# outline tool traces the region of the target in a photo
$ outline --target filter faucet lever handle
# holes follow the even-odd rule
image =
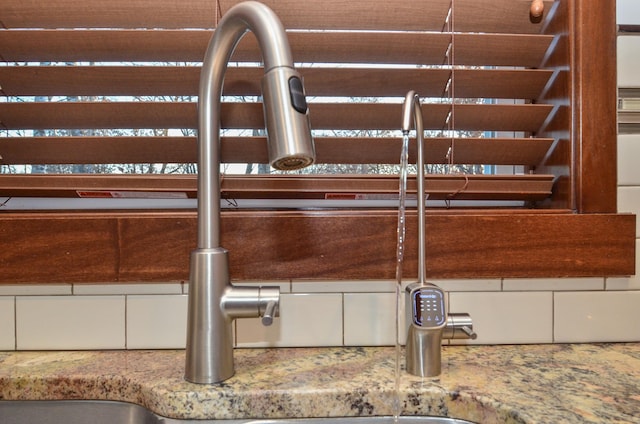
[[[448,339],[470,339],[474,340],[478,337],[473,328],[473,323],[469,314],[465,313],[450,313],[448,315],[445,330],[443,334],[443,338]]]
[[[470,328],[466,326],[463,326],[461,329],[469,338],[473,340],[477,339],[477,334]]]

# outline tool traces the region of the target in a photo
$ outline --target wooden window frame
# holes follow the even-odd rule
[[[617,213],[616,41],[615,2],[599,1],[597,14],[589,0],[561,0],[544,32],[556,35],[559,47],[545,65],[558,71],[544,95],[557,107],[540,135],[556,139],[552,153],[544,160],[543,172],[556,175],[554,197],[542,209],[520,210],[440,210],[427,212],[427,278],[574,277],[634,275],[635,271],[635,215]],[[190,251],[195,247],[197,217],[195,211],[115,212],[67,212],[13,212],[0,214],[0,237],[4,246],[0,255],[1,283],[160,282],[188,280]],[[395,210],[327,211],[225,211],[222,217],[222,245],[230,250],[231,278],[244,280],[305,279],[393,279],[395,274],[395,249],[397,214]],[[417,267],[416,250],[409,248],[405,260],[405,276],[415,275]],[[408,246],[416,242],[416,213],[407,218]]]

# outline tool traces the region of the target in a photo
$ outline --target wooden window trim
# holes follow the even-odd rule
[[[634,273],[635,216],[612,214],[532,213],[459,211],[430,214],[427,219],[427,273],[429,278],[572,277],[616,275]],[[3,283],[41,283],[183,281],[188,280],[189,254],[195,245],[197,219],[194,212],[123,213],[78,213],[6,214],[0,222],[0,231],[4,244],[11,247],[0,254]],[[393,279],[395,274],[395,238],[397,211],[251,212],[225,212],[222,218],[222,245],[230,251],[231,278],[242,280],[315,279]],[[407,249],[404,272],[406,276],[416,275],[416,249]],[[416,246],[416,217],[414,212],[407,219],[408,246]]]

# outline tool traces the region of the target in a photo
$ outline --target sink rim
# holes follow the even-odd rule
[[[274,424],[321,424],[329,422],[333,424],[361,424],[371,422],[375,424],[391,424],[395,423],[418,424],[477,424],[464,419],[436,416],[404,415],[399,416],[397,421],[395,416],[358,416],[267,418],[217,419],[183,419],[164,417],[141,405],[127,401],[90,399],[27,400],[0,399],[0,419],[4,417],[3,409],[8,408],[14,409],[24,407],[29,407],[31,413],[33,405],[43,409],[58,410],[65,407],[85,409],[90,407],[106,409],[119,408],[117,409],[129,408],[132,412],[140,414],[146,417],[143,422],[147,424]]]

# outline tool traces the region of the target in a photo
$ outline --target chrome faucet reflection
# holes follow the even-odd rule
[[[403,135],[409,136],[413,123],[416,131],[417,149],[417,184],[418,226],[418,281],[407,286],[405,296],[406,323],[408,327],[406,347],[406,369],[408,373],[424,377],[435,377],[441,373],[441,348],[442,338],[477,338],[469,314],[447,314],[445,293],[441,288],[426,281],[425,272],[426,256],[425,223],[426,197],[424,167],[424,132],[423,119],[419,97],[414,91],[408,91],[403,105],[402,128]]]
[[[311,136],[307,105],[301,78],[294,68],[289,46],[283,26],[273,11],[259,2],[247,1],[234,6],[222,18],[208,46],[201,73],[198,106],[198,247],[191,253],[185,379],[193,383],[209,384],[224,381],[234,374],[233,353],[232,320],[244,317],[262,317],[263,325],[270,325],[274,317],[278,316],[279,291],[277,287],[244,287],[231,285],[229,276],[228,251],[220,246],[220,126],[222,86],[228,63],[235,47],[246,32],[251,31],[255,34],[262,52],[265,72],[262,83],[264,117],[268,143],[269,160],[274,169],[291,170],[311,165],[315,158],[314,144]]]

